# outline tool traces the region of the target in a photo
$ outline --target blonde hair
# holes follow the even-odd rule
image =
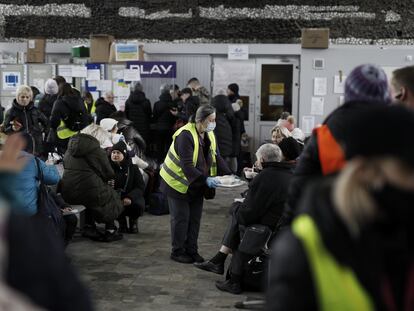
[[[103,146],[108,143],[108,139],[110,142],[110,133],[97,124],[92,123],[83,129],[82,128],[81,133],[89,135],[97,139],[100,145]]]
[[[290,124],[295,125],[296,121],[294,117],[295,116],[289,115],[291,116],[288,116],[286,120],[290,123]]]
[[[289,130],[285,127],[278,125],[277,125],[273,127],[271,131],[271,134],[272,136],[275,131],[276,133],[276,135],[281,136],[283,138],[287,138],[292,136],[292,135]]]
[[[30,100],[33,100],[33,93],[31,88],[30,87],[30,86],[25,85],[21,85],[17,88],[16,93],[16,98],[17,100],[19,96],[24,93],[28,94],[30,98]]]
[[[414,170],[396,158],[384,157],[378,158],[356,158],[348,162],[346,166],[338,177],[334,185],[333,196],[334,205],[340,216],[344,220],[353,235],[359,235],[359,228],[363,225],[379,216],[378,210],[376,204],[372,195],[372,191],[379,190],[387,183],[397,187],[414,191]]]

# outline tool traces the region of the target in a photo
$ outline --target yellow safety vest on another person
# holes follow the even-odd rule
[[[84,102],[86,109],[89,114],[94,115],[96,110],[96,103],[95,99],[92,103],[91,109],[89,112],[88,108],[89,108],[87,103],[85,100]]]
[[[338,263],[329,251],[325,248],[317,226],[313,219],[308,215],[300,215],[294,221],[292,225],[292,230],[295,236],[301,241],[307,257],[315,287],[319,310],[326,311],[344,311],[349,310],[370,311],[375,309],[371,298],[363,287],[359,282],[353,271],[349,268]]]
[[[189,131],[193,138],[194,144],[193,163],[194,167],[196,166],[199,152],[199,137],[195,123],[189,123],[177,130],[173,136],[173,141],[170,147],[161,169],[160,174],[164,181],[172,188],[178,192],[183,194],[187,193],[189,183],[180,165],[180,156],[176,153],[174,145],[176,137],[184,131]],[[211,144],[210,147],[210,152],[212,159],[212,164],[210,170],[210,176],[217,176],[217,171],[216,150],[217,146],[215,136],[213,132],[207,132]]]
[[[78,132],[70,130],[70,129],[66,127],[66,125],[62,119],[57,129],[57,135],[59,139],[66,139],[71,137],[78,133]]]

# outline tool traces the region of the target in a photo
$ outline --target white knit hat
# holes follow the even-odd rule
[[[109,132],[113,130],[114,126],[117,125],[118,121],[114,119],[110,118],[105,118],[100,121],[100,126],[104,129]]]
[[[54,95],[58,93],[58,86],[57,82],[53,79],[48,79],[45,84],[44,89],[45,93],[50,95]]]

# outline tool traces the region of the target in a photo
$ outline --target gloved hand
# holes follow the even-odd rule
[[[206,183],[209,188],[217,188],[217,187],[220,183],[221,182],[216,179],[217,178],[211,177],[207,177]]]

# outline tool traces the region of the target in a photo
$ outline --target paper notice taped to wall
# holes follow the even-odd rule
[[[303,116],[302,118],[302,122],[301,127],[304,133],[307,134],[311,134],[313,129],[314,129],[315,125],[315,117],[313,116]]]

